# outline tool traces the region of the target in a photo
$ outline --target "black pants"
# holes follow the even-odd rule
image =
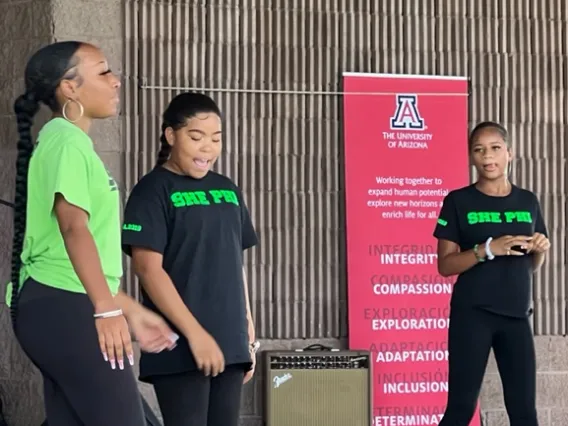
[[[449,352],[449,389],[447,407],[443,418],[438,426],[468,426],[476,407],[491,348],[493,349],[503,387],[505,404],[511,426],[538,426],[535,397],[536,391],[536,365],[533,335],[528,319],[513,318],[494,314],[483,310],[454,308],[451,312],[450,319],[448,348]]]
[[[109,363],[104,360],[100,350],[93,315],[93,306],[86,295],[68,292],[48,287],[31,280],[27,280],[21,292],[17,321],[17,337],[26,354],[41,371],[44,381],[44,397],[48,423],[55,426],[144,426],[145,422],[142,405],[136,379],[127,360],[124,370],[112,370]]]
[[[238,365],[226,366],[225,371],[216,377],[206,377],[200,371],[154,377],[152,380],[164,422],[164,426],[238,426],[243,382],[245,372],[244,366]]]

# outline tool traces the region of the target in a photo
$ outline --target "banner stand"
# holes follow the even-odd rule
[[[345,73],[343,77],[344,156],[348,301],[349,349],[370,349],[374,358],[374,426],[410,425],[415,426],[438,425],[444,413],[447,395],[447,335],[449,323],[449,302],[455,278],[441,277],[437,271],[437,243],[432,235],[443,199],[449,191],[470,184],[467,146],[469,79],[464,77],[412,75]],[[480,414],[478,409],[470,426],[480,426]]]

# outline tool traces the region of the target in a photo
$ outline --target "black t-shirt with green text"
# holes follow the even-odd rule
[[[201,179],[178,175],[161,167],[157,167],[139,181],[130,194],[125,210],[122,237],[123,251],[131,256],[131,247],[150,249],[163,255],[163,268],[170,276],[177,290],[193,315],[218,343],[224,355],[226,364],[250,363],[243,276],[243,251],[258,244],[257,237],[240,190],[229,178],[212,171]],[[175,350],[154,354],[142,353],[140,365],[140,379],[149,380],[151,376],[191,371],[197,368],[186,339],[182,335]],[[159,312],[146,293],[142,290],[143,304],[155,312]]]
[[[462,251],[471,250],[475,244],[483,245],[489,237],[496,239],[505,235],[524,235],[531,236],[536,232],[548,235],[539,203],[534,193],[513,185],[509,195],[503,197],[489,196],[478,190],[474,184],[466,187],[452,191],[445,197],[434,233],[435,238],[452,241],[459,245]],[[533,254],[521,256],[498,256],[491,260],[479,263],[458,276],[453,292],[451,302],[452,307],[471,307],[484,309],[498,314],[515,317],[525,317],[531,313],[531,291],[533,268]]]

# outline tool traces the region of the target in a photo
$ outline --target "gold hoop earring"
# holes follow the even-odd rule
[[[72,123],[76,123],[78,121],[83,117],[84,113],[84,108],[82,104],[78,101],[70,99],[68,99],[63,106],[62,110],[62,114],[64,118],[68,121]],[[71,102],[75,103],[78,105],[80,113],[78,118],[74,120],[71,120],[68,116],[66,112],[66,109]]]

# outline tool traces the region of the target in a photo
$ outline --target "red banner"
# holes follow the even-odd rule
[[[374,426],[437,426],[444,413],[447,396],[447,335],[449,323],[449,302],[455,277],[445,278],[437,273],[436,241],[432,235],[444,196],[451,190],[469,184],[467,141],[468,115],[468,80],[460,77],[354,74],[344,74],[344,111],[349,333],[350,349],[370,349],[374,358]],[[480,426],[478,411],[471,425]]]

